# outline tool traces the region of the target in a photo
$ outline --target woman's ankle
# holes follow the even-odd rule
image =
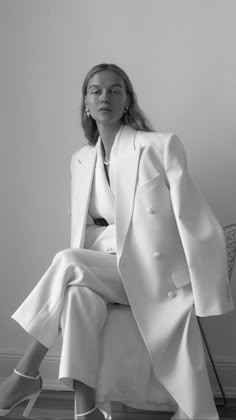
[[[82,382],[75,380],[74,381],[75,402],[75,413],[78,415],[88,412],[95,409],[96,408],[95,399],[95,392],[94,388],[90,387]]]
[[[23,364],[22,365],[20,361],[15,368],[14,371],[18,372],[20,375],[28,377],[34,378],[38,376],[38,367],[28,367]]]
[[[49,349],[39,342],[36,340],[34,338],[26,350],[25,354],[23,356],[16,366],[16,370],[25,375],[33,377],[37,376],[39,369],[41,363]]]
[[[76,418],[81,419],[89,415],[90,414],[92,414],[97,408],[95,405],[93,408],[87,411],[83,411],[82,413],[78,413],[75,409],[75,414]]]

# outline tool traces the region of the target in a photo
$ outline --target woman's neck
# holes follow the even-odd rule
[[[105,153],[105,160],[108,161],[110,160],[110,156],[111,150],[112,147],[116,136],[122,124],[120,122],[115,125],[98,125],[98,129],[101,140],[102,141]]]

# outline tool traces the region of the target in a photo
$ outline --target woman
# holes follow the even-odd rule
[[[207,375],[203,351],[195,314],[202,316],[216,315],[232,310],[233,305],[229,290],[224,239],[222,230],[203,198],[195,188],[188,174],[185,153],[181,142],[176,135],[155,133],[139,108],[130,80],[122,69],[112,64],[102,64],[90,69],[83,84],[82,115],[82,125],[89,144],[73,155],[72,162],[72,229],[71,248],[58,253],[44,276],[12,317],[33,337],[32,343],[12,374],[0,387],[0,415],[4,416],[22,400],[29,400],[27,414],[42,388],[42,380],[38,373],[40,364],[52,343],[61,331],[63,339],[59,377],[64,383],[74,388],[76,393],[75,418],[102,420],[105,414],[96,407],[95,395],[96,377],[99,361],[99,335],[106,319],[108,303],[114,302],[124,305],[130,305],[140,332],[150,355],[154,375],[180,406],[173,419],[198,418],[218,419]]]

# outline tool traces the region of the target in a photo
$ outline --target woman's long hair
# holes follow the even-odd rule
[[[123,79],[125,86],[126,90],[126,94],[129,95],[129,101],[130,99],[128,110],[122,115],[121,122],[130,126],[137,130],[146,131],[150,132],[154,131],[150,123],[139,106],[137,101],[137,97],[135,93],[131,82],[129,78],[125,72],[118,66],[114,64],[108,64],[104,63],[95,66],[89,71],[85,77],[82,87],[82,93],[81,116],[82,126],[86,137],[91,145],[96,145],[99,135],[96,122],[91,116],[88,117],[85,110],[85,98],[87,94],[87,88],[89,80],[97,73],[103,71],[108,70],[112,71],[116,73]]]

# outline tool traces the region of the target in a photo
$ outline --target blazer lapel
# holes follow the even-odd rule
[[[125,125],[120,138],[118,152],[117,165],[116,172],[117,170],[116,183],[116,227],[117,249],[117,255],[119,262],[121,257],[125,242],[126,237],[132,216],[133,212],[134,200],[136,186],[140,152],[140,146],[135,147],[135,138],[137,131]]]
[[[91,192],[92,183],[94,172],[97,153],[97,147],[93,147],[86,156],[82,157],[81,158],[79,154],[75,156],[72,166],[72,209],[71,232],[71,247],[83,247],[85,231],[89,201],[90,196]]]
[[[117,255],[119,261],[124,247],[125,240],[133,213],[134,200],[140,153],[140,146],[135,147],[135,138],[137,131],[130,127],[124,126],[119,142],[117,162],[116,190],[115,211],[116,225]],[[88,208],[97,154],[97,147],[93,147],[83,159],[80,154],[74,158],[74,162],[72,168],[72,209],[71,242],[71,247],[83,247]]]

